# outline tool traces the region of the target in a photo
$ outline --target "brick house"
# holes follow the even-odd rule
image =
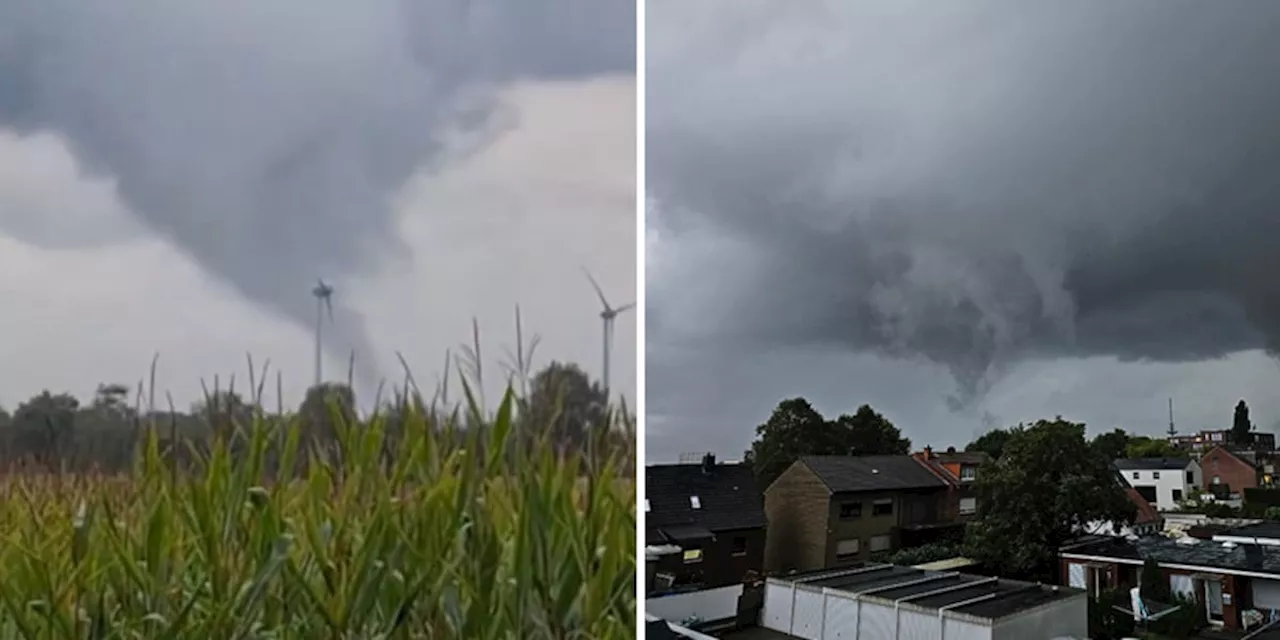
[[[1204,604],[1208,624],[1236,632],[1255,629],[1274,612],[1280,612],[1280,524],[1262,523],[1216,533],[1208,540],[1191,537],[1177,538],[1149,536],[1132,539],[1110,536],[1088,536],[1063,547],[1059,554],[1064,585],[1084,588],[1095,595],[1102,590],[1138,586],[1144,561],[1155,560],[1172,593],[1195,598]]]
[[[952,447],[941,453],[935,451],[930,447],[926,447],[921,451],[910,455],[945,482],[948,486],[948,494],[944,500],[939,519],[944,522],[962,524],[970,519],[977,513],[977,498],[973,488],[980,468],[991,461],[989,456],[982,452],[961,452]]]
[[[1203,488],[1210,491],[1225,486],[1224,490],[1233,493],[1238,493],[1248,488],[1256,488],[1260,486],[1261,474],[1257,466],[1242,456],[1223,446],[1216,446],[1205,453],[1200,461],[1203,479]]]
[[[714,455],[707,454],[700,464],[649,465],[645,469],[645,505],[647,561],[651,582],[645,587],[648,593],[675,590],[709,589],[741,583],[748,574],[762,570],[767,525],[762,496],[751,468],[743,464],[717,464]]]
[[[903,535],[930,529],[946,522],[941,518],[949,484],[909,455],[881,455],[877,456],[805,456],[793,463],[765,491],[765,510],[770,523],[765,554],[765,571],[813,570],[868,561],[873,554],[884,554],[902,548]]]

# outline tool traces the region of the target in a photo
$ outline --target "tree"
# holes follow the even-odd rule
[[[760,486],[767,487],[798,458],[804,455],[844,455],[850,453],[848,443],[839,437],[839,433],[803,398],[797,397],[781,401],[774,410],[767,421],[756,428],[757,437],[745,458],[752,466]]]
[[[1132,459],[1177,457],[1180,453],[1171,443],[1164,439],[1152,438],[1145,436],[1136,436],[1130,438],[1125,450],[1125,457]]]
[[[1230,432],[1230,439],[1234,444],[1241,445],[1247,445],[1252,444],[1252,435],[1253,425],[1250,419],[1250,410],[1245,400],[1241,399],[1235,407],[1232,426]]]
[[[1090,447],[1106,460],[1114,460],[1126,457],[1128,445],[1131,439],[1128,433],[1122,429],[1115,429],[1109,432],[1099,433],[1090,443]]]
[[[1140,574],[1140,593],[1144,599],[1148,599],[1155,602],[1170,603],[1170,586],[1168,580],[1164,578],[1158,562],[1148,558],[1143,564]]]
[[[847,447],[853,455],[888,455],[893,454],[904,455],[910,452],[911,443],[909,439],[903,438],[900,430],[881,414],[864,404],[853,415],[843,414],[832,422],[838,433],[844,431],[847,438]]]
[[[833,420],[827,420],[803,398],[797,397],[784,400],[775,408],[768,421],[756,427],[757,438],[744,458],[752,465],[760,484],[766,487],[802,455],[868,455],[905,454],[909,452],[911,443],[892,422],[868,405],[862,405],[852,414],[843,414]]]
[[[74,396],[64,393],[54,395],[47,390],[19,405],[11,419],[17,442],[42,462],[49,463],[59,459],[67,452],[75,433],[75,423],[79,402]]]
[[[552,361],[535,374],[529,385],[529,396],[524,401],[521,423],[551,430],[547,435],[555,443],[565,450],[584,450],[592,434],[606,435],[608,430],[607,397],[603,387],[590,379],[587,373],[575,364]],[[544,434],[529,433],[525,430],[524,437],[538,437]]]
[[[1016,427],[1012,429],[995,428],[969,443],[965,448],[965,452],[982,452],[987,454],[992,461],[998,460],[1001,456],[1006,445]]]
[[[1085,426],[1058,418],[1051,421],[1042,420],[1029,427],[1013,429],[998,461],[984,468],[975,484],[979,513],[966,532],[966,550],[974,559],[1005,574],[1029,577],[1052,576],[1058,549],[1088,523],[1100,521],[1131,525],[1135,516],[1135,508],[1126,496],[1112,469],[1110,462],[1089,446],[1085,436]]]

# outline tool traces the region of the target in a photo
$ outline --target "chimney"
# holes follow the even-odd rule
[[[714,469],[716,462],[715,455],[709,452],[703,456],[702,463],[702,470],[704,474],[710,474]]]
[[[924,458],[926,460],[931,460],[933,457],[933,451],[931,446],[926,445],[923,450]]]
[[[956,453],[956,447],[954,446],[948,446],[945,453],[952,454]]]

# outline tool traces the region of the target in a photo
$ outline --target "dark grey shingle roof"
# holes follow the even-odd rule
[[[810,469],[834,492],[853,492],[934,488],[943,488],[949,485],[909,455],[876,455],[872,456],[804,456],[799,460]]]
[[[1136,470],[1182,470],[1187,468],[1191,461],[1189,458],[1151,458],[1129,459],[1117,459],[1114,463],[1118,469],[1131,471]]]
[[[1182,544],[1173,539],[1157,536],[1147,536],[1132,541],[1121,538],[1114,538],[1062,549],[1062,553],[1140,560],[1152,559],[1162,564],[1176,564],[1262,573],[1280,576],[1280,548],[1262,545],[1244,544],[1227,547],[1220,543],[1205,540],[1194,544]]]
[[[666,528],[693,525],[714,532],[765,527],[766,522],[763,497],[750,467],[744,464],[716,464],[710,473],[704,473],[700,463],[645,466],[645,495],[651,509],[646,513],[646,539],[652,541],[661,537],[661,531]],[[700,508],[692,508],[690,496],[698,496]]]

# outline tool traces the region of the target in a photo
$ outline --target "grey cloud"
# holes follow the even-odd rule
[[[168,237],[209,271],[229,281],[246,297],[300,323],[311,323],[314,302],[307,293],[317,275],[338,279],[365,273],[383,259],[407,250],[396,237],[389,201],[401,184],[422,167],[447,162],[451,139],[504,124],[495,114],[494,89],[513,81],[578,77],[634,70],[634,3],[629,0],[410,0],[171,3],[138,2],[81,3],[70,0],[17,0],[0,4],[0,126],[24,132],[49,131],[64,136],[88,170],[115,177],[123,201],[149,228]],[[346,342],[373,358],[358,310],[335,309]]]
[[[1113,355],[1125,360],[1198,361],[1249,348],[1280,348],[1280,294],[1274,238],[1280,235],[1280,41],[1280,6],[1261,2],[1224,8],[1190,1],[1082,2],[981,1],[930,12],[908,2],[755,3],[732,20],[711,20],[712,8],[727,16],[727,4],[653,1],[648,16],[647,169],[649,195],[673,210],[660,218],[677,234],[693,220],[753,245],[755,268],[730,283],[728,323],[715,333],[732,344],[814,344],[942,364],[952,370],[964,404],[986,390],[1007,367],[1031,357]],[[665,285],[659,281],[651,298],[652,317],[662,317]],[[651,340],[677,339],[677,334],[649,332]]]

